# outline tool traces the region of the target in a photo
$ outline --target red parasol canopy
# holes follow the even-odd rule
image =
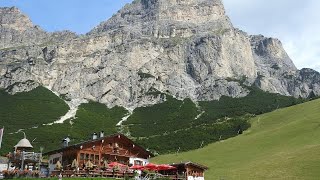
[[[112,162],[109,164],[107,165],[112,168],[116,166],[121,167],[125,167],[126,165],[116,162]]]
[[[145,169],[144,168],[144,166],[139,165],[135,165],[131,167],[130,168],[130,169],[141,170]]]
[[[151,163],[148,164],[144,166],[145,169],[154,171],[158,170],[158,165]]]
[[[169,170],[176,169],[176,167],[165,164],[160,164],[162,165],[158,165],[158,170]]]

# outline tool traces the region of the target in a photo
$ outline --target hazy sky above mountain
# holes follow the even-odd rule
[[[276,37],[281,40],[290,57],[291,57],[298,68],[307,67],[313,68],[320,71],[320,25],[319,21],[320,17],[320,0],[308,0],[296,2],[289,0],[223,0],[228,14],[233,22],[234,26],[251,34],[262,34],[266,36]],[[29,16],[35,24],[39,25],[44,29],[48,31],[65,30],[65,29],[81,33],[85,33],[101,22],[112,16],[115,13],[124,5],[133,0],[0,0],[0,6],[16,6]]]

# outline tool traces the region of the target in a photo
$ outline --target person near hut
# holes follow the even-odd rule
[[[58,179],[61,180],[62,180],[62,176],[61,172],[58,176]]]

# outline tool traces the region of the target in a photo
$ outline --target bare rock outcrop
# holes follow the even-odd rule
[[[220,98],[221,96],[240,97],[246,96],[249,92],[246,86],[254,85],[264,90],[285,95],[299,97],[320,96],[319,85],[319,73],[309,69],[298,70],[284,50],[279,40],[260,36],[249,36],[244,32],[234,28],[226,14],[221,0],[135,0],[127,5],[107,21],[103,22],[87,34],[82,36],[78,36],[68,31],[53,33],[48,33],[33,25],[30,20],[15,8],[0,8],[1,25],[0,58],[0,88],[6,88],[11,87],[12,93],[31,90],[25,87],[26,82],[34,82],[66,96],[70,99],[86,99],[104,103],[110,107],[117,105],[132,108],[158,103],[164,100],[159,92],[168,93],[179,99],[190,98],[195,101],[207,101]],[[29,87],[35,87],[33,83]]]

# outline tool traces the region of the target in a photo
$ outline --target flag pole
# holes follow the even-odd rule
[[[2,140],[4,132],[4,125],[2,129],[1,128],[0,141],[0,150],[2,146]]]

